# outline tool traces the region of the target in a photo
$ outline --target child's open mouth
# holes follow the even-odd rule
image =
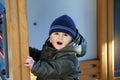
[[[57,42],[58,45],[62,45],[64,43],[61,42]]]

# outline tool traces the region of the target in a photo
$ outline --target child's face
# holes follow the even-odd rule
[[[69,34],[61,32],[53,32],[50,36],[50,41],[54,47],[55,48],[58,50],[62,49],[63,48],[69,43],[72,41],[72,38]]]

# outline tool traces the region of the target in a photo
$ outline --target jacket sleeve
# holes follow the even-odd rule
[[[80,64],[76,61],[78,61],[75,55],[73,55],[74,53],[72,55],[70,54],[65,55],[67,54],[65,54],[54,60],[43,61],[39,61],[34,64],[31,70],[34,75],[40,78],[45,77],[50,78],[48,79],[52,78],[53,79],[62,77],[66,75],[71,75],[69,74],[73,73],[76,68],[77,64]]]
[[[41,51],[35,48],[29,47],[29,54],[37,63],[38,59],[39,61],[41,56]]]

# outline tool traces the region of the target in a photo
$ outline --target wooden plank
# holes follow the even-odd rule
[[[29,54],[28,49],[28,27],[27,20],[27,16],[26,12],[27,14],[26,10],[27,12],[26,8],[26,4],[25,0],[18,0],[18,8],[19,12],[18,10],[19,22],[19,34],[20,44],[20,48],[21,54],[20,52],[21,56],[21,65],[22,63],[21,68],[22,74],[21,72],[22,76],[22,79],[20,80],[30,80],[30,76],[29,78],[30,74],[30,71],[28,71],[28,68],[23,65],[27,56],[29,55],[28,52]]]
[[[89,75],[94,74],[98,74],[99,72],[98,67],[93,68],[85,69],[81,70],[81,75],[84,74]]]
[[[108,54],[107,49],[107,0],[97,0],[97,49],[98,57],[100,61],[100,68],[101,74],[100,72],[101,75],[100,76],[101,80],[108,80],[108,74],[107,76],[108,73],[108,69],[107,71],[108,67],[107,69],[108,65],[107,67],[108,63],[107,65],[108,60],[107,62],[108,59],[107,54]]]
[[[22,0],[6,0],[6,16],[7,28],[8,44],[8,50],[9,62],[10,74],[9,74],[10,76],[10,80],[30,80],[30,75],[29,77],[30,72],[29,71],[24,65],[24,61],[26,57],[28,54],[28,47],[27,32],[28,32],[27,29],[27,21],[25,15],[26,17],[26,12],[25,12],[18,8],[22,6],[23,10],[25,9],[25,1],[23,1],[20,3],[18,2]],[[20,16],[21,17],[23,18],[21,20]],[[21,16],[22,14],[24,16]],[[21,12],[23,13],[20,13]]]
[[[87,69],[91,68],[98,67],[100,66],[99,62],[101,61],[97,60],[88,60],[86,61],[81,61],[80,64],[80,69]]]
[[[108,0],[108,80],[114,80],[114,8],[113,10],[114,6],[114,0]]]
[[[20,70],[20,60],[19,55],[20,57],[19,48],[19,44],[18,29],[18,22],[17,17],[18,19],[17,12],[17,1],[16,0],[12,0],[8,2],[7,1],[9,0],[6,0],[6,3],[9,5],[6,5],[6,15],[7,17],[5,18],[9,17],[9,19],[6,19],[8,24],[7,23],[7,28],[8,42],[8,48],[9,62],[9,66],[10,70],[9,68],[10,72],[9,70],[10,74],[10,78],[14,80],[15,80],[15,76],[16,77],[19,79],[17,80],[21,80],[21,79],[20,75],[21,77]]]
[[[94,75],[82,75],[80,76],[80,80],[100,80],[100,75],[98,74]]]
[[[84,61],[80,62],[80,72],[81,70],[80,80],[98,80],[100,77],[99,64],[99,60],[86,60],[88,61]]]
[[[114,80],[120,80],[120,77],[114,77]]]

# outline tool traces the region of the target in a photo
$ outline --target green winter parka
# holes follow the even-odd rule
[[[78,59],[78,58],[83,56],[84,54],[85,56],[87,45],[87,43],[83,37],[78,33],[75,39],[65,47],[63,49],[59,50],[59,51],[53,48],[50,43],[49,40],[46,40],[45,44],[43,46],[42,50],[40,51],[33,48],[30,48],[30,56],[32,56],[35,61],[36,61],[33,66],[31,70],[32,73],[36,76],[37,76],[37,80],[79,80],[80,71],[79,69],[80,63]]]

